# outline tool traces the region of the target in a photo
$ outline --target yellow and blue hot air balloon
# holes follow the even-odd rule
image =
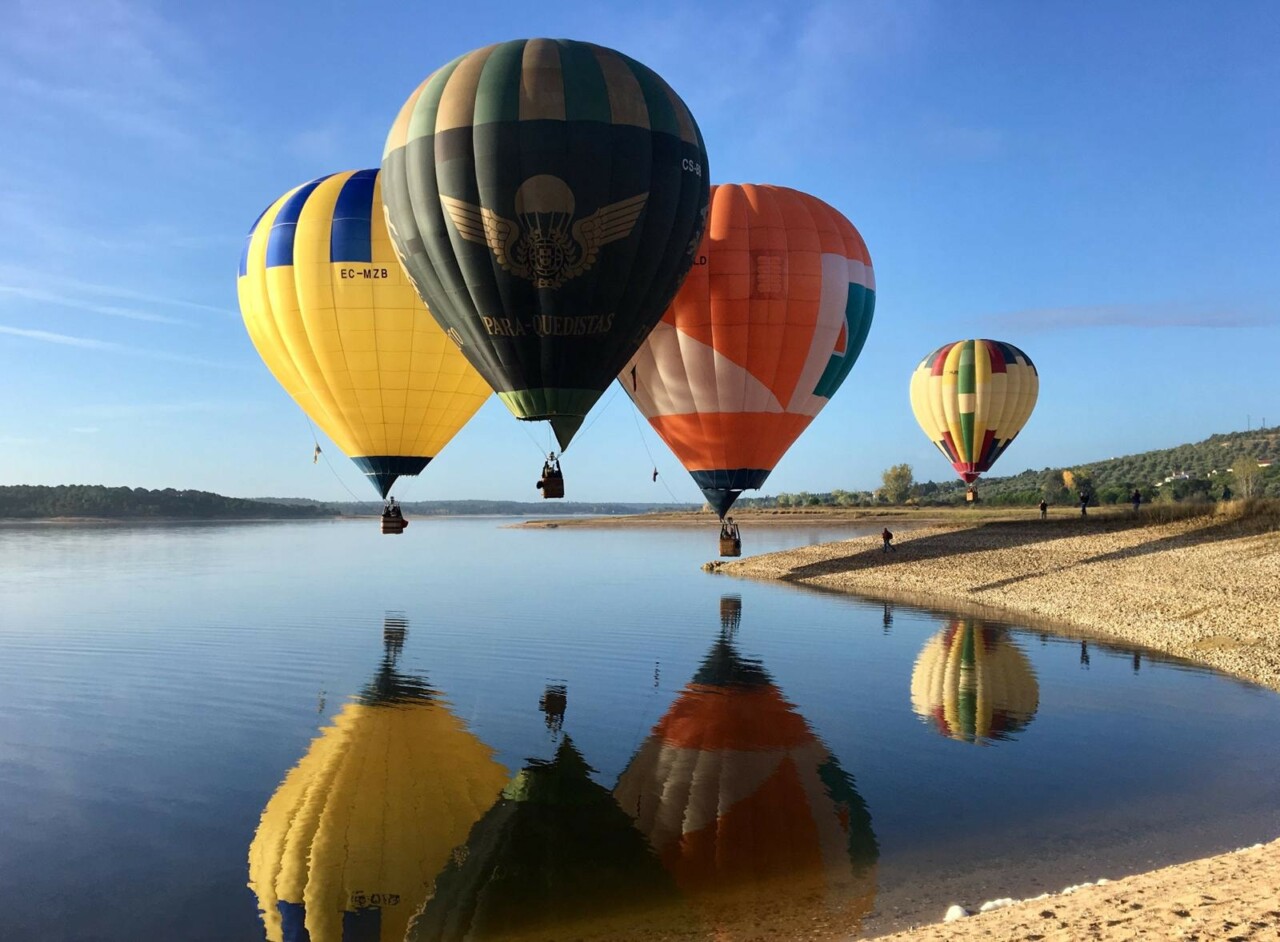
[[[462,56],[431,74],[408,99],[391,128],[382,162],[387,217],[401,260],[433,313],[518,419],[549,420],[562,448],[566,447],[587,413],[661,317],[694,261],[707,212],[709,179],[703,138],[687,106],[659,75],[629,57],[608,48],[573,40],[520,39],[485,47]]]
[[[382,216],[379,171],[363,170],[332,174],[296,187],[272,203],[251,227],[240,263],[237,285],[241,311],[252,342],[274,376],[310,418],[358,465],[385,499],[397,476],[418,474],[483,404],[490,390],[427,311],[398,263]]]
[[[913,412],[923,431],[948,460],[965,483],[972,485],[1003,453],[1028,420],[1037,400],[1039,382],[1037,369],[1025,353],[1011,344],[992,340],[978,339],[947,343],[922,360],[911,377],[910,395]]]

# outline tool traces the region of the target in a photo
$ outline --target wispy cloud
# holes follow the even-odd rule
[[[0,295],[54,304],[112,316],[159,323],[186,324],[190,321],[153,311],[139,309],[138,305],[163,309],[178,309],[195,312],[239,316],[228,308],[211,305],[182,298],[140,291],[122,286],[90,282],[56,272],[34,269],[28,266],[0,265]],[[131,302],[128,307],[103,301]]]
[[[1000,128],[958,125],[944,119],[926,121],[924,132],[926,144],[935,152],[945,158],[968,160],[983,160],[999,156],[1005,150],[1008,140],[1008,134]]]
[[[0,284],[0,302],[6,297],[15,298],[95,313],[107,316],[154,323],[181,325],[187,323],[168,316],[117,306],[99,304],[84,300],[55,294],[51,292]]]
[[[249,401],[235,400],[206,400],[200,400],[99,404],[82,406],[71,410],[73,414],[93,419],[108,420],[132,419],[168,415],[230,413],[245,413],[259,410],[262,404]]]
[[[1030,309],[987,316],[984,320],[993,326],[1031,331],[1040,331],[1120,327],[1149,329],[1176,328],[1238,329],[1271,326],[1277,323],[1277,317],[1242,307],[1222,306],[1188,302],[1168,302],[1068,306]]]
[[[8,96],[45,107],[70,110],[111,132],[141,137],[169,147],[190,147],[194,142],[188,123],[177,119],[196,98],[189,77],[202,61],[196,43],[141,4],[112,0],[97,0],[88,4],[63,0],[20,0],[5,13],[5,28],[0,37],[0,87]]]
[[[0,335],[10,336],[41,343],[65,346],[114,354],[220,369],[239,370],[244,368],[240,365],[207,360],[202,358],[132,346],[98,339],[34,329],[0,325]]]

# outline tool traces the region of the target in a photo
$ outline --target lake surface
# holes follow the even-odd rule
[[[1280,833],[1280,696],[1148,653],[1064,640],[1009,625],[708,574],[697,567],[715,554],[715,530],[519,530],[492,519],[417,520],[402,538],[382,538],[374,521],[222,526],[54,526],[0,529],[0,940],[92,940],[384,939],[845,937],[939,917],[948,903],[1027,895],[1247,845]],[[851,530],[748,530],[746,553],[851,535]]]

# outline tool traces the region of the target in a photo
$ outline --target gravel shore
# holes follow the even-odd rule
[[[754,557],[717,567],[719,572],[735,576],[785,581],[883,599],[1008,616],[1064,634],[1134,643],[1201,663],[1280,691],[1280,516],[1273,507],[1235,505],[1185,519],[1165,521],[1131,514],[1052,516],[1047,520],[999,521],[970,526],[928,527],[901,533],[893,553],[882,552],[879,538],[863,538]],[[1021,903],[948,924],[921,928],[888,937],[903,940],[948,939],[1273,939],[1280,938],[1280,846],[1280,842],[1177,866],[1062,896]]]

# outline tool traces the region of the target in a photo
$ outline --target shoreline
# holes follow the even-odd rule
[[[1224,672],[1249,683],[1280,692],[1280,510],[1273,503],[1240,503],[1188,511],[1155,509],[1139,517],[1123,513],[1038,519],[955,521],[907,530],[895,539],[896,552],[883,553],[878,538],[841,541],[709,565],[718,573],[1009,620],[1071,636],[1137,645]],[[985,939],[1054,940],[1156,938],[1240,939],[1273,938],[1280,930],[1280,838],[1267,843],[1136,874],[1094,874],[1109,881],[1022,901],[1003,900],[993,911],[947,923],[941,906],[934,922],[879,937],[897,942]],[[953,900],[976,912],[983,900]]]

